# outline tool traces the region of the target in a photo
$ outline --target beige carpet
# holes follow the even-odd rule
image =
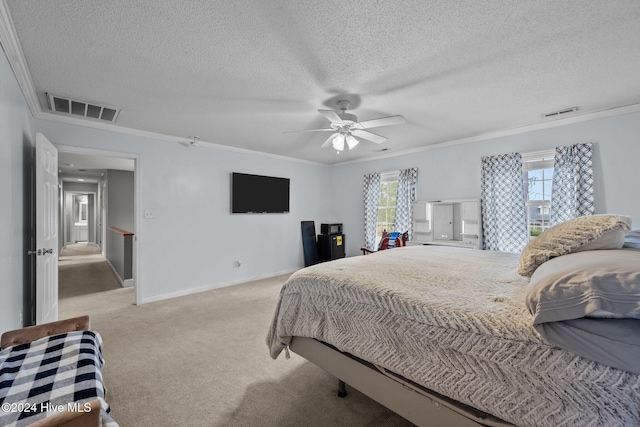
[[[346,399],[336,398],[337,381],[319,368],[294,354],[289,361],[282,357],[275,361],[269,357],[265,339],[281,286],[287,277],[282,276],[139,306],[134,306],[134,288],[126,288],[68,298],[60,301],[61,319],[87,313],[92,317],[92,328],[103,336],[106,363],[104,376],[108,390],[107,399],[112,408],[112,416],[123,427],[167,426],[293,426],[412,426],[407,421],[351,388]]]
[[[59,271],[58,275],[59,289],[59,299],[65,299],[70,297],[123,288],[118,279],[99,249],[96,245],[89,243],[76,243],[67,245],[62,251],[59,260]]]

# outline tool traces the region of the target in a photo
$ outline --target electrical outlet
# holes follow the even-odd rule
[[[155,216],[153,211],[149,210],[144,210],[144,219],[154,219]]]
[[[19,313],[19,324],[22,328],[24,326],[23,321],[23,312],[22,309]]]

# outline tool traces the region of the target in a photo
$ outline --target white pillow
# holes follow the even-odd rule
[[[549,322],[555,322],[589,317],[600,318],[623,318],[640,319],[640,252],[626,249],[601,251],[584,251],[555,258],[540,266],[532,276],[526,290],[526,305],[534,316],[534,325]]]

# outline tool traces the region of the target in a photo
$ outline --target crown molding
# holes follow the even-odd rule
[[[342,162],[333,164],[334,167],[384,159],[423,152],[447,147],[515,135],[541,130],[564,126],[571,124],[585,122],[610,117],[640,112],[640,103],[612,108],[565,118],[557,119],[547,122],[491,132],[465,138],[437,143],[421,147],[390,153],[386,153],[370,157]]]
[[[31,112],[34,118],[44,120],[63,123],[126,134],[179,143],[190,141],[186,138],[124,127],[117,125],[97,122],[64,116],[42,110],[18,37],[5,0],[0,0],[0,41],[12,69]],[[224,145],[200,140],[198,146],[225,150],[306,164],[316,166],[331,167],[324,163],[312,161]]]
[[[187,138],[146,131],[109,124],[63,116],[42,110],[30,73],[5,0],[0,0],[0,41],[28,105],[34,118],[115,132],[167,141],[182,143],[189,143]],[[640,103],[616,107],[595,112],[587,113],[536,124],[490,132],[465,138],[437,143],[411,149],[377,155],[365,158],[330,164],[284,156],[199,140],[199,146],[255,155],[323,167],[334,167],[372,161],[427,151],[452,146],[509,136],[582,122],[631,113],[640,112]]]
[[[0,42],[4,50],[11,67],[33,116],[36,117],[41,113],[40,105],[23,52],[12,20],[5,0],[0,0]]]
[[[42,110],[21,45],[19,40],[5,0],[0,0],[0,42],[31,112],[34,118],[44,120],[69,124],[125,134],[179,143],[187,143],[189,139],[181,137],[124,127],[112,124],[103,123],[63,116]],[[212,148],[241,153],[255,155],[316,166],[327,167],[332,166],[324,163],[284,156],[199,140],[199,146]]]
[[[191,140],[187,138],[131,128],[85,119],[80,119],[49,112],[42,112],[36,118],[49,121],[73,125],[107,131],[141,137],[188,145]],[[205,148],[210,148],[276,159],[316,166],[327,167],[331,167],[328,164],[263,152],[237,147],[199,140],[198,146],[192,149]]]

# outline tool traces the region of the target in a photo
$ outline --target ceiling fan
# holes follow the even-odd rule
[[[328,131],[334,133],[320,146],[323,148],[331,146],[339,152],[344,150],[345,142],[350,150],[356,147],[360,141],[356,137],[364,139],[380,144],[388,140],[386,137],[372,133],[366,130],[375,127],[402,124],[406,122],[403,116],[399,115],[384,117],[358,122],[357,116],[346,112],[350,106],[350,101],[346,100],[341,100],[336,102],[342,113],[331,110],[324,110],[320,109],[317,111],[330,121],[330,128],[286,132],[284,133],[307,132],[319,132]]]

